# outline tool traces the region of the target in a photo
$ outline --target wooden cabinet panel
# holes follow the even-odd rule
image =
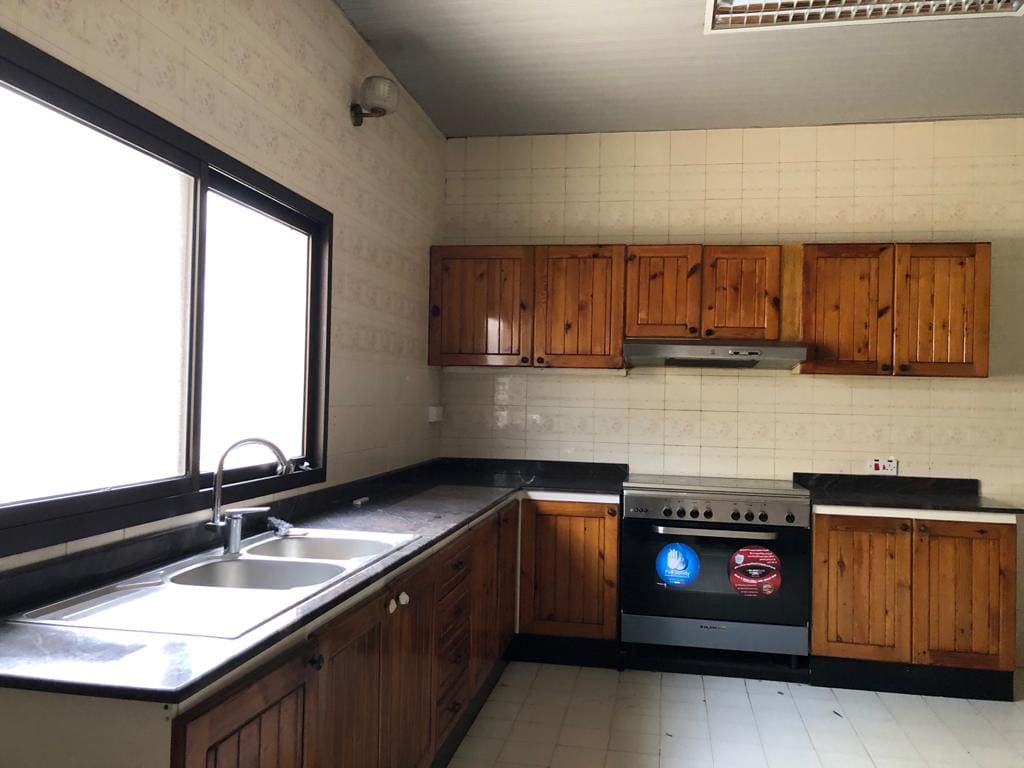
[[[617,633],[618,506],[610,504],[524,500],[522,504],[522,584],[520,606],[521,631],[534,634],[614,639]]]
[[[984,377],[988,374],[990,280],[990,244],[955,243],[951,244],[901,244],[896,246],[895,323],[895,362],[897,375],[960,376]]]
[[[538,366],[592,368],[617,368],[622,366],[622,353],[624,310],[624,246],[585,246],[539,246],[535,250],[536,310],[535,315],[534,362]]]
[[[516,632],[517,594],[519,579],[518,553],[519,549],[519,502],[512,502],[498,512],[499,530],[497,626],[498,627],[497,656],[502,656],[508,648]]]
[[[431,248],[429,343],[429,365],[531,365],[533,319],[533,248],[526,246],[453,246]]]
[[[703,283],[702,290],[703,312],[703,333],[706,338],[778,340],[780,331],[779,316],[781,304],[780,293],[781,250],[779,246],[732,246],[710,245],[703,248]]]
[[[195,715],[188,715],[175,725],[175,765],[187,768],[300,768],[314,765],[315,745],[314,703],[316,695],[316,675],[309,663],[310,653],[304,651],[291,657],[230,697],[219,701]]]
[[[804,260],[804,339],[810,346],[807,362],[802,365],[802,372],[846,374],[890,374],[893,368],[893,324],[894,248],[891,244],[852,244],[806,245]]]
[[[1015,637],[1016,577],[1015,526],[1007,524],[990,525],[959,522],[917,521],[915,525],[913,590],[914,612],[913,637],[913,659],[915,663],[959,667],[1013,670],[1016,662]]]
[[[911,653],[911,528],[909,520],[886,518],[816,515],[814,519],[812,593],[812,654],[893,662],[909,662]]]
[[[473,557],[471,577],[471,633],[472,637],[470,674],[473,691],[480,686],[498,658],[497,600],[498,596],[498,547],[499,521],[497,516],[492,516],[473,531]]]
[[[324,630],[319,639],[319,653],[323,659],[321,677],[318,718],[321,748],[320,765],[347,768],[379,768],[380,756],[382,622],[384,618],[384,601],[378,598],[343,617]]]
[[[658,337],[679,338],[700,336],[701,312],[700,302],[702,271],[701,267],[702,245],[652,245],[648,246],[629,246],[626,258],[626,337]]]
[[[432,755],[433,663],[434,568],[427,566],[401,578],[388,588],[397,605],[392,613],[389,601],[382,631],[381,768],[414,768],[429,764]]]

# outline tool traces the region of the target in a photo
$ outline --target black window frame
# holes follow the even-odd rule
[[[277,493],[323,482],[326,478],[327,419],[329,380],[330,295],[333,229],[332,213],[260,172],[8,32],[0,28],[0,81],[36,100],[164,162],[193,177],[193,203],[188,368],[188,406],[184,476],[0,505],[0,557],[209,508],[212,502],[212,472],[201,472],[199,461],[203,302],[205,259],[206,192],[215,191],[305,232],[310,236],[304,441],[305,453],[295,463],[309,466],[286,475],[275,475],[273,462],[225,472],[224,501],[229,502]],[[30,456],[25,461],[44,462],[46,457]]]

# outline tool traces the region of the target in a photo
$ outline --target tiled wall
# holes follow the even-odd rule
[[[349,123],[348,106],[364,76],[388,72],[331,0],[87,0],[0,0],[1,26],[331,210],[335,218],[330,413],[329,482],[339,482],[436,456],[440,431],[426,424],[426,406],[439,400],[439,374],[425,366],[427,257],[429,245],[438,239],[443,191],[444,139],[413,100],[403,92],[396,114],[356,129]]]
[[[1024,503],[1024,270],[1024,118],[874,125],[461,139],[447,141],[445,243],[672,242],[747,242],[989,240],[993,242],[991,378],[986,380],[903,379],[685,370],[636,370],[632,372],[482,371],[446,370],[442,387],[446,412],[441,449],[445,454],[627,461],[635,471],[786,477],[794,470],[861,472],[869,455],[890,453],[901,459],[901,474],[980,476],[986,491]]]

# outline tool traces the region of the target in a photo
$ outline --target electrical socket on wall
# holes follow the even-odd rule
[[[428,406],[427,415],[428,423],[438,423],[444,421],[444,410],[442,406]]]
[[[894,457],[886,458],[871,458],[867,463],[867,474],[898,475],[898,460]]]

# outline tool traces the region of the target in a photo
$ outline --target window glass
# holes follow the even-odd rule
[[[200,455],[201,471],[213,470],[226,447],[243,438],[262,437],[274,442],[290,457],[303,456],[310,242],[309,235],[217,192],[207,194]],[[273,459],[264,448],[247,446],[231,454],[228,467],[265,463]]]
[[[0,84],[0,307],[0,504],[181,476],[185,473],[189,325],[190,241],[194,178],[147,154]]]

